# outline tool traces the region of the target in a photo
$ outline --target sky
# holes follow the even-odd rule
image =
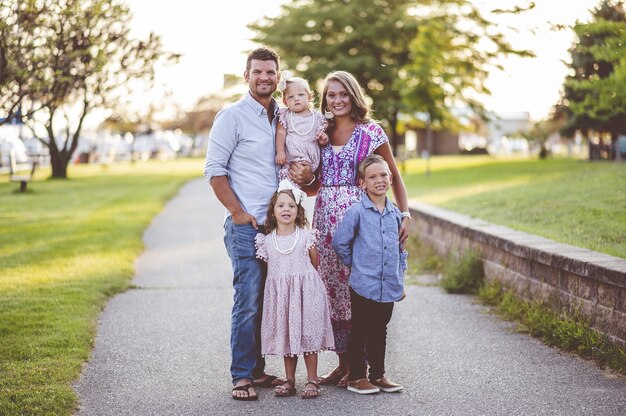
[[[258,46],[249,40],[254,34],[245,26],[266,16],[276,16],[280,11],[280,4],[286,4],[290,0],[229,0],[220,4],[190,0],[177,0],[163,7],[152,0],[125,0],[133,13],[132,36],[144,38],[150,31],[162,36],[165,48],[182,54],[182,60],[175,66],[158,69],[156,87],[150,96],[142,96],[145,101],[176,103],[184,109],[190,109],[198,98],[219,90],[225,73],[242,75],[245,68],[245,51]],[[503,71],[493,71],[486,82],[493,94],[482,101],[487,109],[501,113],[528,112],[533,120],[537,120],[547,116],[551,107],[558,99],[567,68],[563,62],[569,59],[568,49],[571,45],[573,38],[572,30],[555,31],[550,29],[555,24],[572,25],[578,20],[589,21],[590,11],[600,0],[536,0],[536,7],[522,16],[498,17],[497,21],[514,47],[534,50],[536,58],[507,58],[502,61]],[[526,4],[528,0],[472,0],[484,12],[496,8],[505,8],[511,4]],[[505,26],[515,26],[517,33],[506,30]]]

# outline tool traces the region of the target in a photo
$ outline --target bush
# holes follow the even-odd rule
[[[424,273],[433,273],[438,274],[442,271],[444,262],[442,258],[436,254],[435,250],[431,246],[424,244],[418,236],[414,235],[410,235],[406,243],[405,248],[409,253],[408,259],[409,267],[409,273],[416,275]]]
[[[478,252],[473,249],[464,253],[460,256],[451,256],[445,261],[443,272],[442,287],[449,293],[454,293],[475,294],[482,287],[484,279],[484,273],[482,261]]]

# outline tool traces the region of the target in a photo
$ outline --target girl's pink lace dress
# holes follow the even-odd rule
[[[276,236],[273,232],[267,235],[257,234],[256,239],[257,257],[268,262],[268,272],[264,292],[264,299],[261,332],[261,347],[263,355],[293,356],[334,349],[333,335],[325,287],[317,271],[311,263],[308,251],[316,243],[317,231],[301,228],[289,236]]]
[[[351,137],[339,152],[335,152],[330,144],[321,148],[320,188],[316,199],[312,226],[320,232],[318,248],[320,260],[319,272],[327,289],[331,312],[331,320],[334,332],[335,350],[338,354],[346,352],[349,333],[351,316],[349,286],[349,269],[341,263],[332,246],[332,238],[340,222],[349,208],[360,200],[363,191],[359,188],[357,180],[357,165],[377,148],[389,140],[384,131],[375,121],[364,124],[357,124]]]

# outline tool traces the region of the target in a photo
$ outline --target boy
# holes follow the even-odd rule
[[[390,170],[385,160],[380,155],[372,154],[362,161],[358,168],[359,184],[367,192],[360,201],[347,211],[333,238],[333,246],[342,262],[351,268],[350,277],[350,289],[352,320],[352,326],[348,343],[348,357],[349,365],[348,390],[360,394],[372,394],[380,391],[393,392],[402,390],[402,386],[392,382],[385,377],[384,363],[386,344],[387,325],[392,315],[394,302],[403,299],[403,274],[407,267],[407,255],[399,243],[399,230],[402,219],[402,213],[387,199],[386,195],[392,181]],[[366,364],[362,353],[366,347],[370,368],[366,379]]]

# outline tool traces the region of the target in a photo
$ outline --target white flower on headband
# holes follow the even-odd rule
[[[288,179],[284,179],[280,181],[277,192],[285,190],[291,190],[295,198],[295,202],[300,205],[304,200],[306,198],[306,194],[301,190],[293,185]]]
[[[293,77],[293,73],[289,70],[285,70],[281,72],[281,79],[278,85],[279,89],[282,91],[286,90],[288,80]]]

